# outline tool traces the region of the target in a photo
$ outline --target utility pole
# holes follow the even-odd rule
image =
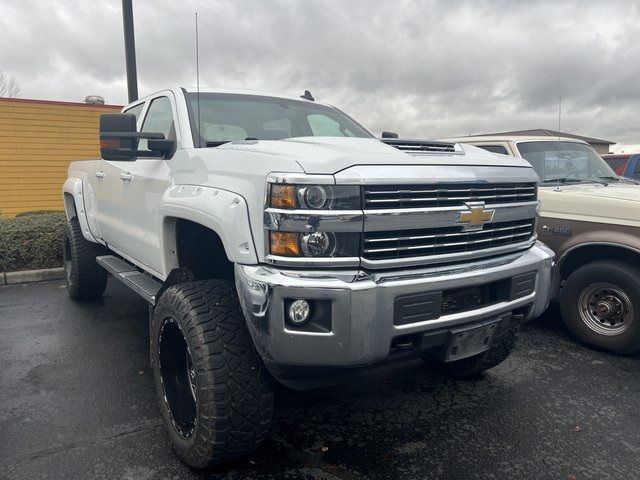
[[[126,69],[127,79],[128,95],[129,103],[138,99],[137,74],[135,47],[134,27],[133,16],[132,0],[122,0],[123,23],[125,47]]]

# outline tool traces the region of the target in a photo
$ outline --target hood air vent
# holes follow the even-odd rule
[[[409,153],[460,153],[461,151],[456,149],[455,144],[451,143],[435,141],[412,140],[389,138],[382,138],[381,141],[402,151]]]

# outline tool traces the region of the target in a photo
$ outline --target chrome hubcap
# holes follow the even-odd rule
[[[589,286],[582,291],[579,299],[580,315],[583,322],[593,331],[601,335],[612,336],[621,334],[628,330],[634,318],[633,305],[627,294],[617,286],[603,281]]]

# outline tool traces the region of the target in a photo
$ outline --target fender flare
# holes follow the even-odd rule
[[[69,221],[75,217],[78,219],[84,238],[90,242],[99,243],[93,236],[89,228],[85,209],[83,193],[83,186],[81,178],[68,178],[64,183],[62,189],[65,210],[66,216]]]
[[[165,256],[165,272],[177,267],[175,224],[176,219],[188,220],[208,228],[217,234],[222,242],[228,259],[231,263],[248,264],[258,264],[258,259],[249,220],[249,212],[246,200],[239,194],[218,188],[189,185],[178,185],[170,187],[164,194],[159,209],[159,218],[162,234],[160,239],[161,249]]]

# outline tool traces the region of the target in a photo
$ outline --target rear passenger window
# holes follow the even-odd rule
[[[480,148],[493,153],[503,154],[504,155],[508,155],[508,152],[505,146],[501,145],[476,145]]]

